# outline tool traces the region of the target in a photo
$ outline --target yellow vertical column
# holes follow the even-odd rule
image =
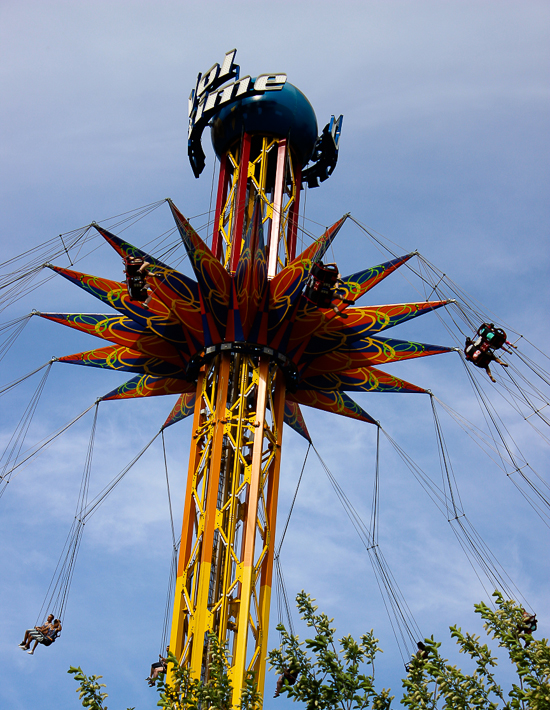
[[[170,651],[181,661],[188,626],[190,613],[189,604],[185,597],[185,574],[190,557],[194,534],[200,529],[194,498],[198,465],[202,454],[197,435],[199,428],[201,407],[205,374],[203,369],[200,374],[197,382],[196,399],[193,422],[193,435],[191,443],[189,464],[180,547],[177,572],[170,641]]]
[[[262,464],[264,440],[265,416],[268,393],[269,373],[269,359],[260,356],[256,406],[256,413],[255,432],[252,453],[252,459],[246,520],[244,524],[241,586],[240,605],[237,636],[233,658],[232,676],[234,691],[233,702],[234,707],[239,705],[243,681],[247,668],[247,644],[249,632],[249,621],[255,584],[255,573],[254,554],[257,529],[256,524],[262,474]]]
[[[273,458],[269,467],[267,487],[266,506],[266,521],[265,544],[267,548],[267,552],[262,562],[260,584],[260,612],[262,635],[262,639],[256,674],[258,689],[263,693],[265,679],[271,594],[275,545],[276,524],[281,456],[281,451],[286,388],[282,372],[278,369],[275,376],[275,384],[272,405],[274,444],[275,449]]]
[[[190,667],[193,676],[200,677],[203,661],[204,635],[212,627],[208,606],[208,594],[212,561],[213,538],[216,519],[216,507],[222,451],[228,387],[231,363],[229,352],[218,355],[214,363],[204,367],[198,381],[188,476],[172,624],[170,649],[178,659]]]
[[[209,469],[208,494],[206,500],[205,518],[202,544],[200,552],[201,562],[198,583],[196,603],[193,615],[194,638],[191,654],[191,672],[194,677],[200,677],[203,664],[204,641],[206,632],[211,630],[211,615],[208,605],[208,596],[211,574],[214,531],[216,522],[217,502],[217,496],[221,463],[228,388],[230,372],[230,353],[223,353],[217,356],[219,358],[216,402],[213,414],[214,420],[214,427]]]

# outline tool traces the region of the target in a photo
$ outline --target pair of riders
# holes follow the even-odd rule
[[[127,287],[130,300],[139,302],[143,302],[144,306],[148,305],[152,297],[152,295],[147,287],[146,278],[149,274],[149,269],[150,263],[146,261],[141,257],[127,256],[124,260]]]
[[[320,261],[313,264],[308,282],[304,291],[305,298],[320,308],[331,308],[337,316],[346,319],[348,315],[340,310],[337,304],[331,303],[336,299],[341,302],[347,304],[351,304],[355,301],[345,299],[338,291],[338,287],[343,284],[337,265],[335,263],[325,264]]]
[[[494,361],[505,367],[509,367],[493,352],[497,349],[502,349],[506,352],[511,352],[502,347],[506,344],[516,349],[516,346],[507,341],[507,336],[504,330],[495,327],[493,323],[483,323],[477,331],[474,341],[468,337],[465,344],[464,352],[466,359],[471,362],[476,366],[485,370],[492,382],[497,382],[490,371],[490,363]]]
[[[21,649],[26,651],[32,656],[36,648],[39,643],[45,646],[52,645],[61,632],[62,626],[59,619],[54,619],[54,614],[49,614],[45,624],[41,626],[26,630],[23,641],[18,645]],[[34,641],[34,647],[30,649],[31,642]]]
[[[530,640],[528,637],[532,635],[537,629],[537,623],[536,614],[529,614],[527,611],[523,610],[523,614],[522,619],[520,623],[517,628],[519,638],[524,640],[525,644],[525,648],[530,645]]]

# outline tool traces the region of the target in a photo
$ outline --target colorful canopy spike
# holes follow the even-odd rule
[[[169,415],[163,425],[162,430],[173,424],[186,418],[194,413],[194,409],[196,398],[196,392],[190,392],[181,394]]]
[[[293,402],[314,408],[373,424],[378,423],[360,407],[353,399],[343,392],[333,391],[321,391],[305,390],[287,395],[287,400]]]
[[[148,375],[144,375],[131,379],[102,397],[102,401],[164,395],[171,394],[180,394],[184,393],[195,392],[195,384],[180,379],[156,377]]]
[[[151,264],[146,278],[152,296],[148,303],[129,300],[126,284],[54,266],[50,268],[118,311],[120,315],[44,313],[43,317],[109,341],[112,345],[63,357],[62,362],[126,371],[138,375],[101,398],[107,400],[174,394],[181,395],[165,423],[165,427],[191,415],[195,398],[195,380],[202,357],[208,356],[224,343],[245,343],[244,348],[264,347],[295,370],[285,404],[285,421],[309,441],[309,436],[299,405],[305,405],[371,423],[377,422],[346,394],[347,391],[421,393],[425,390],[376,368],[396,361],[448,352],[450,348],[378,336],[379,332],[446,305],[447,301],[352,307],[337,297],[332,303],[348,317],[342,318],[331,308],[318,308],[305,298],[304,291],[313,264],[321,259],[347,218],[346,214],[268,282],[266,251],[258,210],[254,210],[234,275],[227,271],[171,201],[170,207],[197,281],[175,270],[96,224],[96,229],[121,257],[138,256]],[[339,295],[352,303],[414,256],[409,254],[342,278]]]
[[[285,399],[284,416],[284,422],[298,433],[309,442],[311,443],[311,439],[299,405],[295,402]]]

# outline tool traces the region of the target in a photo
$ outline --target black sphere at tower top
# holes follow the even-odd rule
[[[318,133],[316,116],[312,105],[303,93],[287,81],[281,89],[243,98],[223,108],[212,120],[211,136],[214,149],[220,159],[232,144],[241,138],[242,133],[270,135],[277,137],[287,137],[291,147],[302,165],[306,164],[312,156]]]

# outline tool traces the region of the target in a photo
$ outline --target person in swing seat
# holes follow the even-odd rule
[[[464,352],[466,359],[478,367],[485,370],[493,383],[497,383],[491,372],[490,367],[490,362],[495,361],[504,367],[508,367],[492,350],[486,347],[484,350],[483,345],[479,346],[468,337],[465,344]]]
[[[297,679],[298,675],[298,671],[296,667],[292,666],[284,669],[283,673],[278,677],[276,685],[276,689],[275,693],[273,697],[275,698],[280,696],[281,691],[285,682],[290,686],[294,685]]]
[[[530,640],[525,637],[531,635],[537,630],[537,623],[536,614],[529,614],[527,611],[523,610],[523,615],[522,620],[518,626],[517,630],[519,637],[525,641],[525,647],[530,646]]]
[[[130,300],[140,302],[147,306],[150,301],[152,296],[147,286],[146,278],[149,273],[149,269],[150,263],[146,261],[141,257],[127,256],[124,261],[127,287]]]
[[[336,299],[346,304],[351,304],[353,301],[345,299],[338,294],[338,285],[342,283],[341,276],[335,263],[325,264],[318,262],[311,267],[310,278],[304,292],[304,297],[320,308],[331,308],[338,317],[347,318],[348,314],[342,312],[332,301]]]
[[[38,636],[44,637],[45,633],[53,626],[54,616],[53,614],[49,614],[45,623],[41,626],[36,626],[31,629],[26,629],[23,641],[18,646],[24,650],[28,650],[31,642]]]
[[[146,679],[148,682],[149,687],[153,687],[155,684],[157,679],[160,674],[165,674],[167,670],[167,659],[159,654],[159,661],[152,664],[151,665],[150,675]],[[169,645],[166,649],[167,655],[169,651]]]
[[[417,652],[413,654],[412,659],[416,658],[421,661],[425,661],[428,657],[428,651],[426,647],[423,642],[417,642],[417,648],[418,648]],[[405,669],[408,674],[410,670],[411,663],[406,663]]]
[[[26,631],[24,641],[19,646],[22,650],[26,650],[32,656],[36,648],[39,643],[45,646],[51,645],[59,635],[62,629],[61,623],[59,619],[54,619],[51,613],[43,626],[30,629]],[[34,646],[30,650],[30,644],[34,639]]]
[[[506,332],[503,329],[495,327],[494,323],[483,323],[477,331],[478,338],[474,341],[477,344],[486,344],[487,347],[493,350],[502,349],[507,350],[502,346],[507,345],[517,350],[517,347],[508,341]]]

